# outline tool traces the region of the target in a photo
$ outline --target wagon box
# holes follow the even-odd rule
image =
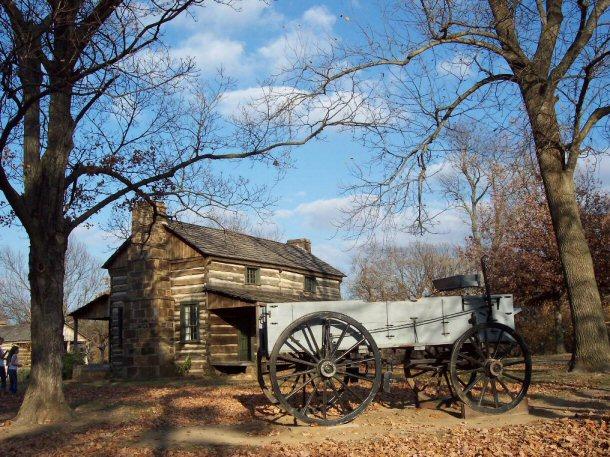
[[[487,309],[484,297],[476,296],[467,297],[455,296],[428,297],[413,301],[366,302],[358,300],[338,301],[277,303],[265,305],[263,312],[266,316],[266,327],[267,341],[263,343],[267,353],[271,352],[281,332],[297,319],[308,314],[324,311],[331,311],[351,316],[369,330],[379,349],[416,346],[451,344],[472,325],[470,321],[474,312],[478,324],[487,320]],[[514,328],[514,312],[512,295],[493,295],[492,299],[493,303],[493,321]],[[311,326],[317,343],[321,344],[321,324],[317,323]],[[355,342],[352,336],[346,336],[338,349],[345,350]]]

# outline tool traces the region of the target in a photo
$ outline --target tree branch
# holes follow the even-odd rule
[[[558,65],[553,69],[549,77],[552,84],[556,84],[561,79],[562,79],[591,38],[598,24],[598,20],[610,5],[610,0],[600,0],[596,2],[593,10],[586,21],[587,4],[583,0],[579,0],[578,4],[581,10],[581,19],[579,28],[574,39]]]

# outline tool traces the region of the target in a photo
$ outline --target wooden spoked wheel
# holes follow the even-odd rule
[[[275,404],[277,403],[277,399],[274,397],[270,382],[269,373],[269,360],[267,356],[259,349],[257,353],[257,380],[260,387],[263,393],[270,403]]]
[[[530,385],[532,368],[530,352],[521,336],[508,326],[497,323],[478,324],[467,331],[454,343],[450,363],[450,377],[453,390],[459,399],[474,410],[489,413],[501,413],[516,407],[525,396]]]
[[[349,422],[365,410],[369,403],[373,400],[381,385],[382,371],[380,351],[369,332],[359,322],[348,316],[333,312],[322,312],[303,316],[295,321],[283,331],[273,348],[269,362],[269,374],[274,396],[285,410],[299,420],[320,425],[335,425]]]

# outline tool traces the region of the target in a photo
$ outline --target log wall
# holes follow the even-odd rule
[[[337,300],[341,299],[339,280],[317,276],[317,284],[315,293],[306,293],[304,283],[306,274],[253,264],[239,264],[215,260],[210,262],[208,269],[208,282],[211,286],[228,287],[254,291],[258,290],[283,294],[290,296],[304,296],[312,299]],[[246,285],[244,280],[247,266],[260,268],[260,285]]]

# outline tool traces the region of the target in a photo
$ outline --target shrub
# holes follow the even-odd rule
[[[62,364],[62,375],[63,379],[71,379],[72,377],[73,367],[76,365],[84,365],[85,359],[85,354],[79,350],[74,352],[69,352],[64,354]]]
[[[186,359],[181,363],[176,363],[176,369],[179,376],[186,376],[190,372],[191,366],[192,364],[190,355],[187,355]]]

